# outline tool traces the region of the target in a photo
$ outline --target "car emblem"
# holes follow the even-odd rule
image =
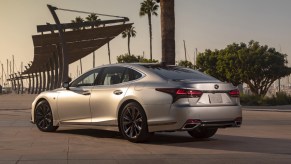
[[[219,87],[219,85],[215,84],[214,87],[216,89],[220,88]]]

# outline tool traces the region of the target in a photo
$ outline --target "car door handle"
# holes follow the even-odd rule
[[[119,95],[123,93],[121,90],[116,90],[113,92],[115,95]]]
[[[90,95],[91,93],[87,91],[88,92],[83,92],[82,95]]]

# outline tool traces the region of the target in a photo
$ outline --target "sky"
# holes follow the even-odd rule
[[[198,52],[202,52],[206,49],[222,49],[234,42],[238,43],[242,42],[247,43],[251,40],[257,41],[261,44],[276,48],[276,50],[288,55],[288,59],[291,63],[291,9],[291,0],[175,0],[175,13],[176,29],[175,33],[176,53],[176,61],[184,60],[184,54],[183,39],[186,43],[187,55],[188,60],[194,61],[194,52],[197,47]],[[147,17],[140,17],[139,12],[141,0],[53,0],[0,0],[0,62],[3,64],[6,72],[6,59],[12,60],[12,54],[15,58],[15,69],[19,71],[22,61],[25,65],[33,60],[34,53],[33,50],[32,35],[37,35],[36,26],[48,23],[54,24],[54,21],[46,5],[50,4],[60,8],[69,9],[122,16],[128,17],[134,26],[137,33],[136,37],[131,39],[131,53],[137,55],[143,55],[143,51],[146,58],[149,58],[149,36],[148,21]],[[153,58],[161,61],[161,38],[160,15],[152,18],[153,36]],[[122,38],[120,34],[110,42],[110,46],[112,63],[116,63],[116,56],[127,53],[127,40]],[[59,18],[62,23],[68,23],[77,16],[86,17],[86,14],[75,13],[62,11],[56,11]],[[105,45],[96,51],[96,65],[108,64],[107,46]],[[93,67],[91,54],[82,59],[83,63],[83,72]],[[78,61],[70,65],[69,71],[72,78],[76,77]],[[101,19],[112,19],[107,17],[101,17]]]

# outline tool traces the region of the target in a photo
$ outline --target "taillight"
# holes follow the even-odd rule
[[[202,97],[200,96],[204,93],[203,92],[196,90],[181,89],[173,88],[156,88],[156,90],[162,92],[166,93],[171,94],[173,98],[173,102],[175,102],[177,100],[181,98],[191,98]]]
[[[238,89],[230,91],[229,90],[229,95],[232,97],[239,97],[240,95],[240,93]]]

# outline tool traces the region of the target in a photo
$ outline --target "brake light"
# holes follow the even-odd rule
[[[240,93],[238,89],[230,91],[229,90],[229,95],[232,97],[239,97]]]
[[[181,89],[173,88],[156,88],[156,90],[162,92],[166,93],[171,94],[173,98],[173,102],[174,102],[179,99],[181,98],[185,98],[202,97],[200,96],[204,93],[203,92],[196,90]]]

